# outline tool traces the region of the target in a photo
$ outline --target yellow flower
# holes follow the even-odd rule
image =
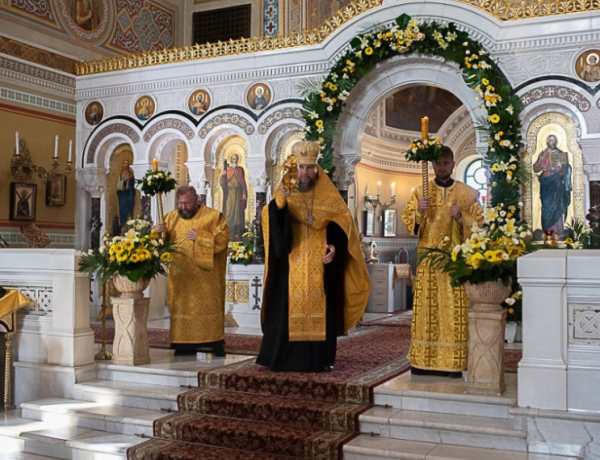
[[[127,240],[123,245],[123,247],[127,250],[131,250],[133,248],[134,244],[132,241]]]
[[[483,255],[480,253],[474,253],[471,257],[466,260],[466,264],[469,265],[473,266],[473,268],[478,269],[481,265],[484,259]]]
[[[565,243],[569,244],[573,244],[573,242],[574,242],[572,238],[568,237],[565,239]]]
[[[128,256],[126,253],[122,252],[118,254],[117,255],[117,261],[119,262],[123,262],[127,260]]]
[[[170,253],[164,253],[160,256],[160,260],[163,262],[166,262],[171,261],[172,258]]]
[[[368,46],[365,50],[365,54],[368,55],[372,55],[373,53],[373,48],[369,47]]]
[[[482,79],[482,84],[486,86],[489,85],[489,80],[485,78]]]
[[[322,128],[324,125],[323,120],[320,119],[316,121],[315,124],[318,128]]]
[[[514,313],[514,309],[510,308],[509,307],[508,312],[509,314],[513,314]]]
[[[131,254],[130,261],[133,263],[135,263],[140,261],[139,256],[138,258],[137,254],[133,254],[132,256]]]
[[[495,114],[489,116],[489,120],[493,123],[495,124],[499,122],[500,120],[500,119],[499,115]]]

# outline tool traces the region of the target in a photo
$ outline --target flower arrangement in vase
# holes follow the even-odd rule
[[[104,245],[97,250],[90,250],[83,254],[79,262],[79,271],[94,274],[104,283],[111,277],[120,275],[135,283],[142,278],[149,280],[159,275],[165,275],[167,268],[172,260],[172,255],[176,250],[176,244],[162,239],[158,234],[153,231],[150,222],[140,219],[134,219],[127,222],[129,229],[123,236],[115,236],[105,235],[103,239]]]
[[[254,232],[245,232],[242,236],[242,242],[232,242],[229,244],[230,252],[229,260],[231,264],[249,265],[251,263],[254,252]]]

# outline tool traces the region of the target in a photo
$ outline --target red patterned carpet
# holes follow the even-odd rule
[[[154,433],[156,438],[129,449],[126,456],[130,460],[138,460],[249,459],[281,460],[286,459],[333,460],[342,458],[342,446],[357,435],[359,415],[370,407],[373,387],[406,371],[409,366],[405,358],[410,340],[410,326],[402,314],[390,319],[394,327],[382,324],[359,328],[349,336],[339,339],[335,371],[328,373],[276,373],[255,364],[253,358],[199,373],[199,387],[178,396],[179,411],[154,422]],[[510,350],[505,354],[507,369],[515,368],[521,353]],[[227,336],[227,348],[243,346],[235,341],[237,336]],[[247,351],[255,351],[259,344],[246,339]]]

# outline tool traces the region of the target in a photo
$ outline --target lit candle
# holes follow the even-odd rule
[[[70,140],[69,143],[68,159],[68,163],[71,163],[72,161],[72,140]]]
[[[392,192],[392,196],[395,196],[395,182],[393,182],[391,186]]]
[[[59,137],[57,134],[55,137],[55,145],[54,158],[58,158],[58,145]]]
[[[382,182],[378,181],[378,193],[377,193],[379,197],[381,194],[381,183]]]
[[[18,130],[15,134],[16,142],[16,155],[18,156],[20,152],[19,151],[19,135]]]
[[[428,128],[429,120],[427,116],[426,116],[422,118],[421,126],[422,130],[422,140],[426,140],[428,136]]]
[[[157,159],[153,159],[152,162],[153,166],[153,170],[156,171],[158,170],[158,163]]]
[[[370,194],[369,188],[369,184],[370,183],[366,182],[365,195],[365,196],[369,196]]]

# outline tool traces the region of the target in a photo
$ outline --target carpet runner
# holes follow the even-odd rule
[[[342,446],[357,435],[359,415],[371,407],[373,387],[406,371],[408,367],[406,356],[410,335],[410,328],[365,328],[339,339],[335,370],[328,373],[276,373],[254,363],[253,358],[215,369],[199,372],[199,387],[178,396],[179,411],[154,422],[154,434],[157,438],[129,449],[127,455],[129,460],[184,460],[196,458],[233,459],[280,459],[333,460],[342,458]],[[207,454],[200,446],[211,448]]]
[[[372,406],[373,388],[409,369],[406,356],[410,342],[410,311],[358,327],[347,337],[339,338],[335,370],[328,373],[276,373],[255,364],[253,358],[198,373],[198,388],[178,395],[178,411],[154,422],[154,438],[128,450],[127,455],[128,460],[174,460],[271,459],[334,460],[343,458],[343,445],[358,435],[358,416]],[[260,344],[260,337],[228,335],[226,348],[229,354],[235,349],[255,354]],[[520,350],[505,350],[506,370],[514,372],[521,355]],[[168,330],[149,335],[151,344],[168,345]]]

